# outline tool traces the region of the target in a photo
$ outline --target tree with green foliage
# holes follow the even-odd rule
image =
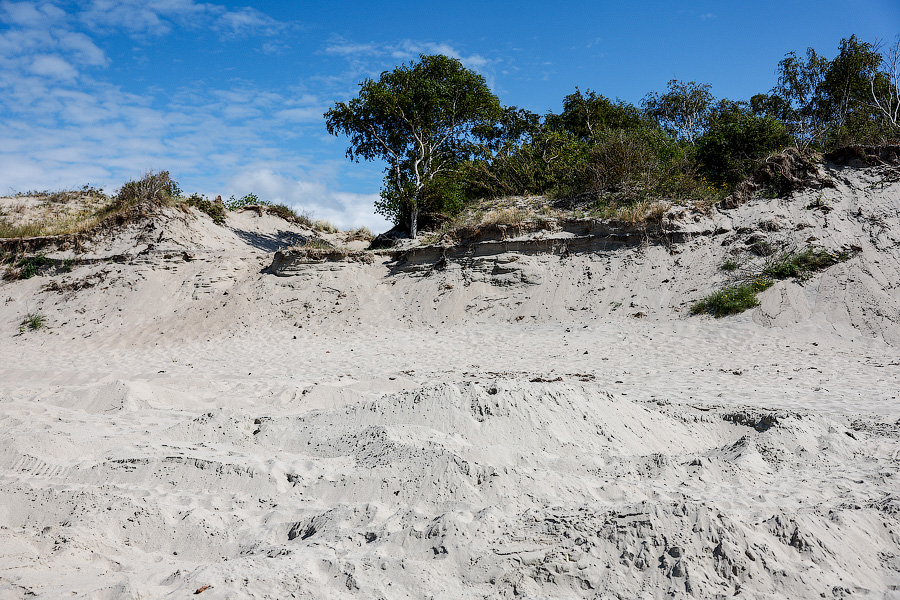
[[[501,110],[497,97],[491,92],[482,76],[464,67],[459,60],[440,55],[421,55],[419,60],[382,73],[378,80],[368,79],[361,82],[359,95],[347,103],[337,102],[325,115],[327,128],[330,134],[348,136],[351,142],[346,155],[352,160],[383,160],[388,163],[383,191],[375,210],[399,223],[408,219],[410,236],[417,236],[419,213],[427,207],[427,191],[436,179],[451,172],[461,161],[471,155],[478,132],[498,119]]]
[[[871,81],[876,80],[882,60],[882,56],[874,45],[860,40],[854,35],[841,40],[838,55],[830,63],[821,86],[822,92],[821,105],[829,125],[827,144],[832,146],[863,142],[878,141],[883,131],[882,116],[872,102],[871,89]]]
[[[766,116],[777,118],[785,123],[794,137],[798,148],[803,149],[811,145],[820,145],[826,130],[828,120],[823,108],[822,93],[822,86],[830,65],[827,59],[817,54],[813,48],[807,48],[806,61],[791,51],[778,63],[778,82],[768,97],[769,107],[775,109],[774,114],[770,112]]]
[[[884,59],[875,45],[860,40],[854,35],[841,40],[837,57],[832,60],[826,59],[808,47],[805,60],[792,52],[779,62],[778,83],[769,95],[756,95],[751,102],[755,110],[782,120],[795,138],[798,148],[814,147],[823,150],[852,143],[881,141],[897,127],[893,119],[900,115],[897,100],[892,100],[890,62]],[[880,71],[881,63],[886,63],[888,72]]]
[[[783,123],[773,117],[756,115],[748,103],[722,100],[710,114],[708,129],[698,141],[696,157],[704,174],[716,183],[736,184],[750,175],[754,164],[768,153],[779,151],[792,144],[793,139]]]
[[[606,131],[639,128],[645,123],[643,117],[638,109],[632,105],[620,100],[613,102],[606,97],[589,90],[583,94],[576,86],[576,91],[563,99],[563,112],[559,115],[547,115],[546,126],[552,129],[565,131],[584,141],[594,140],[602,136]]]
[[[707,118],[712,107],[714,98],[710,91],[711,86],[707,84],[699,84],[693,81],[683,82],[673,78],[668,83],[668,91],[663,94],[653,92],[647,95],[643,102],[644,108],[649,115],[657,120],[662,127],[678,138],[684,140],[693,145],[705,129]]]
[[[898,36],[894,45],[889,48],[887,54],[882,57],[884,69],[874,74],[870,80],[870,89],[873,106],[883,117],[889,128],[893,130],[894,135],[900,134],[900,36]]]

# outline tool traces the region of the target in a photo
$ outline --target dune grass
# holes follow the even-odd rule
[[[727,286],[707,296],[692,305],[692,314],[706,313],[718,318],[733,314],[737,314],[759,305],[757,294],[767,289],[773,285],[774,281],[769,278],[761,277],[753,280]]]
[[[29,312],[23,319],[20,325],[20,332],[23,332],[27,330],[36,331],[46,327],[47,323],[47,318],[43,314],[35,312]]]
[[[804,281],[814,273],[849,259],[852,254],[846,250],[836,251],[811,247],[800,250],[790,250],[771,254],[762,265],[752,271],[743,273],[736,281],[694,303],[691,309],[692,314],[709,314],[717,318],[742,312],[759,305],[757,294],[771,287],[776,280],[793,279]],[[727,272],[733,272],[739,269],[739,264],[732,258],[723,263],[721,269]]]

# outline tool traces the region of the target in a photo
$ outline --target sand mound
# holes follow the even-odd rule
[[[325,410],[277,415],[220,409],[198,414],[141,407],[129,409],[126,423],[160,421],[152,431],[137,431],[112,418],[96,422],[95,435],[104,440],[94,452],[64,461],[38,451],[57,446],[77,416],[42,429],[19,422],[20,436],[29,438],[28,447],[7,448],[3,456],[3,554],[25,564],[39,554],[43,560],[19,571],[14,584],[25,593],[57,597],[74,586],[91,597],[174,597],[213,584],[216,597],[422,597],[590,597],[603,592],[623,598],[646,597],[813,597],[886,593],[900,582],[884,575],[897,567],[900,502],[892,479],[900,446],[900,424],[781,411],[683,406],[618,399],[594,385],[538,384],[503,379],[489,384],[437,384]]]
[[[576,220],[469,231],[451,243],[369,253],[343,248],[288,249],[322,235],[259,210],[230,214],[224,228],[197,212],[160,210],[77,247],[42,246],[52,264],[29,279],[0,282],[0,519],[0,598],[180,598],[200,592],[203,598],[900,598],[900,392],[900,178],[889,156],[865,151],[815,168],[833,187],[809,186],[797,167],[790,195],[770,198],[764,187],[740,203],[703,213],[675,207],[651,225]],[[690,314],[693,302],[784,254],[810,248],[841,252],[845,260],[804,277],[781,280],[760,295],[760,307],[722,320]],[[22,318],[38,312],[48,326],[31,332]]]

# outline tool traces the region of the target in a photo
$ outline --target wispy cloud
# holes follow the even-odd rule
[[[299,81],[273,86],[242,79],[179,82],[178,87],[161,87],[159,83],[128,87],[135,80],[116,77],[141,56],[152,57],[153,47],[177,29],[203,30],[220,39],[248,36],[270,44],[263,52],[285,51],[295,25],[282,23],[254,9],[237,9],[185,0],[86,0],[77,4],[46,1],[20,2],[0,1],[0,113],[6,118],[0,119],[0,190],[51,189],[92,184],[111,190],[151,168],[170,170],[185,190],[214,195],[257,193],[262,198],[284,202],[344,226],[365,224],[375,229],[387,224],[373,213],[374,195],[339,192],[347,166],[339,151],[327,156],[302,141],[316,139],[315,147],[337,148],[339,140],[325,134],[322,123],[332,90],[345,88],[347,78],[310,93],[312,83]],[[379,186],[378,165],[357,165],[350,176]],[[109,41],[124,34],[135,39],[132,44]]]
[[[230,35],[239,36],[252,35],[275,36],[290,28],[291,24],[279,21],[251,7],[232,10],[227,10],[218,15],[214,24],[214,29]]]
[[[468,54],[445,42],[441,43],[425,41],[406,40],[390,43],[377,43],[371,42],[365,43],[353,42],[336,36],[325,48],[323,53],[340,56],[362,62],[372,59],[392,58],[396,60],[403,61],[414,59],[421,54],[440,54],[459,59],[468,68],[481,71],[496,62],[479,54]]]
[[[233,9],[221,5],[197,2],[193,0],[87,0],[77,14],[80,21],[93,30],[123,30],[133,35],[146,36],[161,36],[170,33],[175,26],[197,28],[206,27],[228,36],[275,36],[290,28],[294,24],[279,21],[252,7],[237,8]]]
[[[34,56],[29,70],[34,74],[58,79],[71,80],[75,79],[79,72],[67,61],[63,58],[57,55],[44,54]]]

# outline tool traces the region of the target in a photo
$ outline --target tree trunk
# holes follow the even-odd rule
[[[418,213],[419,211],[417,203],[411,207],[410,222],[410,237],[415,240],[417,233],[417,229]]]

